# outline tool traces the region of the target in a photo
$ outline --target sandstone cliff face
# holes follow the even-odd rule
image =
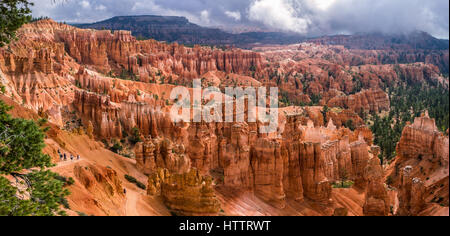
[[[331,111],[327,113],[327,118],[331,120],[332,120],[333,124],[340,128],[344,126],[351,120],[352,124],[356,127],[360,127],[360,126],[364,125],[364,121],[353,111],[348,109],[336,112]]]
[[[284,177],[283,185],[286,193],[288,197],[301,201],[303,200],[303,191],[301,175],[300,170],[300,140],[304,137],[304,133],[298,128],[302,126],[303,117],[299,115],[294,115],[292,116],[287,116],[283,136],[284,138],[282,142],[282,154],[284,158],[284,171],[283,169],[284,174],[283,179]]]
[[[365,170],[369,161],[370,157],[368,151],[368,146],[364,141],[360,140],[351,144],[351,155],[355,181],[355,187],[363,190],[366,189],[367,185],[367,180],[365,177]]]
[[[285,194],[283,184],[283,173],[284,169],[283,162],[283,157],[281,154],[281,142],[274,140],[260,139],[256,142],[252,152],[251,163],[252,172],[254,180],[253,186],[255,195],[279,208],[284,208],[286,195]]]
[[[363,111],[368,113],[373,112],[377,113],[383,111],[388,111],[390,108],[390,103],[389,98],[387,94],[381,90],[369,90],[367,91],[363,91],[354,95],[351,95],[347,97],[336,97],[328,101],[327,105],[330,107],[339,107],[352,110],[357,113]]]
[[[183,137],[183,133],[180,127],[176,127],[171,120],[166,107],[166,102],[170,93],[170,89],[174,86],[162,86],[151,84],[140,83],[136,84],[130,81],[122,81],[89,74],[85,69],[81,69],[77,76],[76,81],[82,90],[75,90],[75,95],[73,104],[76,110],[79,114],[85,127],[87,127],[90,121],[93,125],[95,134],[99,137],[107,139],[114,138],[120,138],[124,135],[123,132],[130,133],[134,127],[141,130],[142,135],[155,137],[164,136],[177,140]]]
[[[248,51],[238,50],[233,50],[225,52],[220,50],[213,50],[197,46],[191,49],[177,44],[168,44],[162,43],[152,40],[142,41],[138,41],[133,37],[129,31],[116,31],[112,35],[110,31],[102,31],[82,30],[73,28],[70,30],[62,30],[55,33],[57,37],[68,49],[69,54],[80,63],[93,66],[97,69],[106,73],[112,70],[121,73],[120,68],[124,68],[127,72],[131,72],[140,77],[145,81],[156,74],[155,72],[159,71],[166,75],[174,75],[188,79],[197,78],[207,72],[216,70],[241,74],[250,73],[250,68],[261,69],[262,58],[259,54]]]
[[[219,166],[218,167],[224,169],[224,185],[237,188],[247,188],[251,187],[252,177],[249,172],[250,162],[250,147],[251,143],[250,138],[251,127],[247,124],[241,123],[224,126],[222,135],[226,138],[220,140],[219,147],[219,155],[217,158]],[[209,154],[213,160],[215,159],[213,151]],[[256,132],[256,126],[252,129]],[[220,137],[220,133],[215,136]],[[214,142],[214,139],[210,140]]]
[[[150,175],[158,171],[159,168],[167,169],[171,173],[180,174],[187,173],[191,167],[191,163],[189,158],[185,154],[185,150],[184,145],[180,145],[174,146],[170,140],[166,139],[147,139],[145,142],[137,143],[135,148],[136,160],[137,168],[147,175]]]
[[[258,53],[236,49],[225,51],[202,47],[188,48],[175,44],[170,45],[152,40],[144,41],[138,41],[127,31],[118,31],[113,34],[109,31],[82,30],[50,20],[44,20],[26,25],[18,31],[19,41],[11,44],[9,48],[0,48],[0,69],[2,73],[1,83],[6,86],[7,94],[25,106],[49,116],[49,120],[62,126],[67,121],[64,115],[73,111],[71,105],[81,106],[75,99],[75,92],[80,89],[103,95],[109,95],[112,102],[118,103],[129,100],[130,95],[135,96],[135,101],[149,103],[153,106],[164,103],[170,93],[163,95],[156,93],[160,98],[166,97],[158,102],[149,102],[150,98],[140,99],[138,88],[142,85],[131,91],[123,86],[113,87],[122,83],[101,80],[105,76],[96,75],[91,69],[113,76],[120,76],[144,82],[190,84],[192,78],[198,78],[207,72],[219,70],[225,73],[251,74],[251,70],[258,70],[262,67],[263,59]],[[104,138],[109,138],[118,132],[114,131],[107,131]],[[100,124],[101,119],[97,118],[96,129],[100,129]],[[143,86],[148,88],[153,86]]]
[[[49,121],[62,126],[61,108],[63,104],[68,104],[73,101],[72,86],[70,82],[71,76],[68,72],[69,67],[77,68],[70,60],[64,57],[64,45],[48,42],[20,41],[13,44],[10,49],[4,48],[0,49],[0,65],[1,77],[0,81],[6,88],[6,94],[14,99],[19,103],[37,112],[48,114]]]
[[[426,190],[423,182],[418,178],[414,178],[411,176],[413,168],[410,166],[408,166],[403,169],[400,179],[401,177],[400,189],[398,198],[399,200],[399,208],[396,215],[405,216],[416,216],[424,209],[425,203],[424,195]]]
[[[94,131],[102,137],[108,138],[117,137],[122,137],[122,129],[121,125],[116,118],[118,114],[118,108],[113,106],[110,101],[109,97],[96,94],[84,91],[75,91],[75,101],[77,105],[76,108],[86,122],[91,122],[91,124],[95,124]],[[111,114],[116,116],[107,116]]]
[[[437,130],[434,119],[429,118],[428,114],[424,114],[422,117],[416,118],[413,124],[406,126],[403,132],[402,136],[398,145],[397,146],[397,152],[399,157],[403,159],[409,159],[416,158],[422,155],[422,157],[432,156],[434,155],[437,159],[441,161],[443,166],[448,166],[448,149],[446,149],[444,145],[448,143],[448,137],[444,137],[444,135]]]
[[[181,174],[172,174],[166,169],[159,169],[150,176],[149,180],[148,195],[161,195],[167,207],[176,215],[193,216],[201,215],[202,216],[211,216],[218,215],[220,208],[220,204],[215,195],[212,185],[212,179],[209,177],[202,177],[198,171],[194,169],[187,173]]]
[[[185,173],[190,165],[181,165],[176,163],[187,163],[190,159],[191,167],[198,169],[201,174],[212,174],[219,183],[225,187],[235,189],[239,191],[251,191],[259,198],[280,209],[285,208],[287,198],[302,202],[304,199],[329,204],[331,197],[331,183],[339,180],[343,169],[352,180],[355,168],[360,171],[360,179],[364,178],[363,171],[367,163],[358,160],[369,156],[368,148],[363,139],[359,141],[360,149],[355,151],[349,141],[349,136],[354,135],[350,130],[333,127],[315,127],[310,119],[307,126],[302,126],[304,116],[290,116],[284,125],[284,130],[280,138],[275,138],[262,136],[258,137],[256,124],[238,123],[227,124],[217,123],[192,123],[187,127],[186,152],[180,156],[181,152],[176,151],[172,155],[176,161],[170,161],[169,156],[162,154],[158,147],[159,139],[148,139],[144,142],[136,144],[136,156],[138,168],[147,174],[152,174],[159,168],[164,167],[170,169],[170,173]]]
[[[420,117],[416,118],[414,123],[406,126],[397,147],[397,159],[391,166],[393,172],[388,178],[393,179],[393,186],[397,187],[399,194],[398,198],[400,205],[397,214],[402,215],[420,215],[429,208],[436,207],[448,207],[448,147],[449,139],[437,130],[434,120],[429,118],[428,114],[426,113]]]
[[[330,181],[326,177],[324,171],[326,163],[322,156],[321,143],[303,143],[300,147],[300,153],[302,157],[300,163],[301,168],[303,189],[305,197],[318,201],[325,202],[329,200],[331,195],[331,185]]]
[[[371,148],[373,156],[368,162],[367,166],[364,171],[364,177],[367,182],[365,202],[363,210],[365,216],[388,216],[390,213],[390,200],[388,196],[384,182],[384,172],[379,160],[378,155],[380,151],[378,147],[373,147]]]

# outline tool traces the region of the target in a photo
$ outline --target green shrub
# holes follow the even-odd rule
[[[131,183],[132,183],[136,184],[136,186],[144,190],[146,190],[146,185],[138,181],[135,177],[127,175],[125,175],[125,179]]]
[[[2,84],[0,82],[0,92],[1,94],[5,94],[6,92],[6,87]]]
[[[142,141],[140,131],[137,127],[134,127],[131,132],[131,134],[129,138],[128,139],[131,144],[135,145],[137,143]]]
[[[332,185],[333,188],[351,188],[353,186],[354,182],[352,181],[346,181],[342,182],[334,183]]]
[[[60,200],[61,205],[65,206],[63,207],[70,210],[71,209],[69,204],[66,198],[64,198],[64,197],[60,199]]]
[[[394,180],[393,182],[393,177],[392,176],[388,176],[386,180],[386,184],[389,186],[393,184]]]
[[[141,183],[142,182],[138,182],[136,183],[137,187],[138,187],[144,190],[146,190],[146,188],[145,184]]]
[[[350,119],[346,121],[344,125],[344,127],[345,127],[351,130],[351,131],[355,131],[356,128],[353,122],[354,121]]]
[[[123,148],[121,144],[116,140],[114,141],[114,145],[111,147],[110,148],[111,151],[115,153],[118,153],[123,150]]]
[[[85,213],[81,212],[76,211],[78,212],[76,212],[79,216],[84,217],[89,216]]]
[[[64,186],[72,186],[75,182],[75,180],[71,177],[68,178],[63,176],[57,175],[56,174],[55,179],[56,179],[64,183]]]
[[[68,186],[73,186],[71,185],[75,184],[75,180],[71,177],[69,177],[67,182]]]
[[[125,175],[125,179],[131,183],[136,183],[137,181],[137,179],[131,176],[127,175]]]

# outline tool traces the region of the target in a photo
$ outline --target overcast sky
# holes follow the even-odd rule
[[[439,38],[449,38],[449,0],[443,0],[58,0],[56,4],[51,0],[30,0],[36,4],[33,8],[33,16],[48,16],[58,21],[75,22],[92,22],[123,15],[162,15],[185,16],[192,22],[204,26],[224,26],[233,27],[238,26],[255,27],[277,31],[287,31],[310,35],[364,32],[382,32],[386,33],[409,32],[415,30],[426,31]]]

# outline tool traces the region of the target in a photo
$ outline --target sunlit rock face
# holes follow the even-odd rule
[[[442,163],[443,166],[448,166],[448,148],[445,148],[446,143],[448,146],[448,137],[444,137],[442,133],[438,131],[434,119],[431,119],[427,113],[425,113],[420,117],[416,118],[413,124],[406,126],[404,130],[401,138],[399,143],[397,147],[397,152],[400,158],[407,159],[415,158],[422,154],[422,157],[435,155]]]
[[[218,215],[220,208],[220,204],[215,195],[212,183],[212,179],[209,177],[203,177],[197,170],[193,169],[191,171],[181,174],[170,174],[170,171],[166,169],[158,169],[149,177],[148,190],[148,194],[152,196],[161,195],[166,206],[176,215],[193,216],[211,216]]]
[[[390,103],[388,95],[384,91],[380,90],[366,90],[368,91],[363,91],[354,95],[351,95],[347,97],[336,97],[330,100],[327,105],[330,107],[342,107],[347,108],[355,112],[361,112],[359,111],[370,112],[375,112],[377,113],[381,111],[386,111],[390,109]]]
[[[166,139],[148,139],[144,142],[138,143],[135,148],[136,158],[136,163],[138,168],[144,173],[148,175],[156,172],[159,168],[163,168],[168,170],[172,173],[179,174],[186,173],[190,170],[191,166],[191,162],[189,158],[185,155],[185,147],[182,145],[174,145],[170,140]]]
[[[367,182],[365,201],[363,208],[364,216],[388,216],[390,213],[390,200],[388,196],[385,184],[384,177],[385,176],[383,168],[380,163],[378,156],[380,152],[380,148],[375,146],[371,147],[372,157],[369,161],[364,171],[364,178]]]
[[[399,192],[398,198],[399,204],[398,215],[426,215],[438,209],[448,206],[448,160],[449,156],[448,152],[449,138],[437,130],[434,119],[430,118],[427,112],[420,117],[416,118],[413,124],[408,124],[403,131],[401,139],[397,146],[397,159],[392,165],[394,171],[390,178],[394,181],[393,185],[397,187]]]
[[[418,178],[414,178],[412,175],[413,167],[407,165],[402,171],[401,176],[401,180],[399,194],[399,208],[397,214],[401,216],[408,216],[417,215],[424,209],[425,205],[425,201],[424,197],[426,189],[423,182]]]

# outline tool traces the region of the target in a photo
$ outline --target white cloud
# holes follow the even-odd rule
[[[107,9],[107,7],[102,4],[101,4],[97,6],[96,6],[95,10],[103,11]]]
[[[316,8],[324,11],[331,7],[336,1],[337,0],[309,0],[309,4],[315,6]]]
[[[287,31],[291,31],[299,33],[307,33],[310,21],[305,13],[302,17],[302,9],[294,8],[294,4],[295,2],[287,0],[255,0],[250,6],[248,12],[248,16],[250,20],[260,22],[267,26],[271,28],[276,29]]]
[[[81,8],[88,9],[90,8],[90,2],[86,0],[84,0],[78,3],[83,7]]]
[[[209,11],[205,10],[204,10],[202,12],[201,10],[200,17],[201,21],[205,24],[210,24],[211,20],[210,22],[210,16]]]
[[[81,0],[58,1],[46,0],[30,0],[35,4],[32,8],[34,17],[48,16],[58,21],[87,23],[106,19],[114,16],[125,15],[143,15],[147,14],[173,16],[183,16],[193,23],[205,26],[240,26],[252,28],[267,28],[278,31],[290,31],[314,35],[333,34],[341,32],[353,33],[358,32],[378,32],[395,33],[416,30],[426,31],[437,37],[448,38],[449,30],[449,2],[444,0],[353,0],[210,0]]]
[[[232,18],[236,21],[240,21],[241,19],[241,13],[238,11],[225,11],[225,15],[226,15],[231,18]]]

